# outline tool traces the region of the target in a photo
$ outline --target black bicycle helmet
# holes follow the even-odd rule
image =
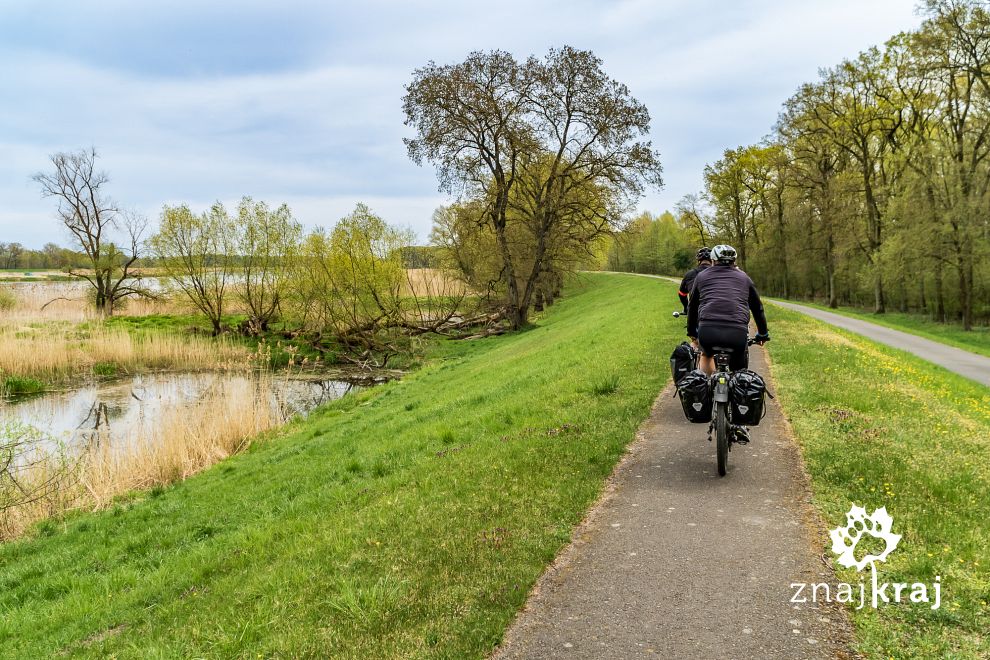
[[[711,249],[707,247],[702,247],[697,251],[696,256],[697,261],[711,261]]]

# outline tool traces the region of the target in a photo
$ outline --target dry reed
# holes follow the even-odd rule
[[[403,294],[424,298],[439,296],[461,296],[467,293],[466,287],[462,281],[455,279],[447,270],[432,268],[406,269],[406,282],[403,290]]]
[[[0,326],[0,374],[54,381],[61,380],[75,375],[92,373],[94,366],[104,364],[124,372],[143,370],[170,369],[196,370],[223,369],[247,365],[251,356],[247,349],[223,338],[216,339],[161,331],[133,334],[124,329],[96,325],[86,328],[52,323],[39,327]]]
[[[73,510],[96,510],[108,507],[119,495],[181,481],[246,448],[265,431],[284,423],[285,419],[270,406],[258,402],[258,391],[267,391],[263,380],[273,376],[265,373],[258,378],[223,382],[194,404],[181,406],[167,412],[153,432],[136,430],[122,437],[104,433],[92,436],[79,448],[55,451],[51,442],[40,442],[36,451],[22,469],[10,468],[17,481],[17,491],[8,482],[5,507],[4,479],[0,478],[0,541],[16,538],[35,522]],[[18,493],[32,493],[17,502]]]
[[[16,284],[0,283],[0,292],[14,303],[0,311],[0,322],[11,323],[26,323],[46,321],[62,321],[81,322],[99,319],[98,314],[88,295],[90,289],[87,284],[78,282],[30,282]],[[165,296],[159,299],[129,297],[115,314],[126,316],[143,316],[155,314],[183,314],[192,312],[192,306],[179,296]]]

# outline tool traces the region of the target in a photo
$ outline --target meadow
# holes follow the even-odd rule
[[[495,647],[539,574],[565,545],[668,378],[666,356],[684,330],[664,312],[676,285],[650,278],[585,274],[525,331],[480,340],[433,342],[424,367],[402,379],[340,399],[277,431],[194,477],[113,496],[105,511],[68,513],[35,524],[22,539],[0,545],[0,647],[14,656],[186,656],[483,657]],[[775,389],[804,454],[817,509],[828,525],[843,525],[850,504],[888,509],[903,540],[880,569],[884,581],[942,581],[942,608],[893,606],[851,612],[858,651],[868,657],[986,657],[990,652],[984,631],[990,592],[984,549],[990,542],[990,474],[983,458],[990,435],[990,391],[928,363],[795,313],[772,308],[770,350]],[[839,570],[840,579],[858,583],[856,571]]]
[[[0,647],[13,655],[190,656],[481,657],[493,648],[544,567],[565,544],[667,379],[666,350],[683,329],[655,312],[671,292],[649,279],[587,276],[526,331],[489,339],[437,343],[427,366],[405,378],[341,399],[205,472],[174,485],[119,498],[108,511],[71,515],[40,524],[25,538],[0,547]]]
[[[937,611],[926,606],[892,605],[850,611],[856,629],[859,651],[870,658],[990,657],[986,623],[990,618],[990,570],[985,549],[990,545],[990,469],[985,457],[990,449],[990,390],[904,352],[892,349],[801,315],[775,307],[770,310],[773,341],[769,344],[776,390],[800,444],[812,482],[815,503],[827,525],[841,525],[852,502],[870,511],[885,505],[902,539],[894,552],[878,568],[883,582],[930,582],[941,575],[942,605]],[[858,585],[862,574],[842,569],[839,578]]]

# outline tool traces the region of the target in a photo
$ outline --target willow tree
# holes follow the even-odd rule
[[[305,237],[294,260],[292,298],[296,316],[306,329],[320,337],[327,332],[349,349],[368,351],[385,347],[386,341],[379,335],[386,329],[403,324],[402,305],[407,279],[402,257],[403,252],[411,243],[412,237],[409,232],[392,227],[363,204],[358,204],[352,212],[337,222],[331,231],[318,228]]]
[[[411,158],[419,164],[428,161],[436,166],[441,188],[482,206],[479,221],[492,232],[498,254],[506,315],[514,329],[524,325],[543,274],[556,271],[553,261],[555,238],[567,233],[587,241],[618,224],[622,209],[629,208],[648,185],[662,185],[659,157],[645,137],[649,130],[649,115],[644,105],[633,98],[626,87],[604,74],[601,60],[589,52],[566,47],[551,51],[542,59],[531,57],[521,64],[506,52],[473,53],[463,62],[446,66],[432,63],[415,71],[404,98],[406,124],[414,129],[417,137],[405,141]],[[590,187],[605,191],[610,204],[606,214],[576,208],[573,203]],[[530,258],[521,261],[514,256],[511,237],[528,235]]]
[[[221,203],[217,202],[207,211],[196,215],[187,205],[165,206],[162,212],[159,231],[150,240],[151,248],[166,276],[211,323],[214,335],[221,334],[223,317],[231,288],[236,278],[236,224]]]
[[[242,277],[237,288],[238,295],[248,315],[247,324],[250,331],[257,334],[267,331],[270,323],[281,313],[281,305],[287,294],[292,272],[292,263],[298,251],[302,235],[302,226],[293,217],[290,209],[285,203],[273,209],[263,202],[256,201],[249,197],[244,197],[239,204],[237,216],[236,250],[240,260]]]

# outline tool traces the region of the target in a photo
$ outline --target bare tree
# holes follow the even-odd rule
[[[96,309],[104,316],[112,315],[115,304],[132,295],[152,295],[139,285],[140,278],[133,270],[140,256],[147,219],[132,213],[122,212],[105,194],[103,189],[110,180],[106,173],[95,169],[97,154],[94,148],[70,153],[59,152],[50,157],[54,171],[37,173],[31,178],[41,186],[43,196],[54,198],[58,201],[58,217],[80,246],[88,261],[89,269],[70,269],[69,274],[86,281],[94,288]],[[112,240],[114,233],[123,237],[123,249]]]

